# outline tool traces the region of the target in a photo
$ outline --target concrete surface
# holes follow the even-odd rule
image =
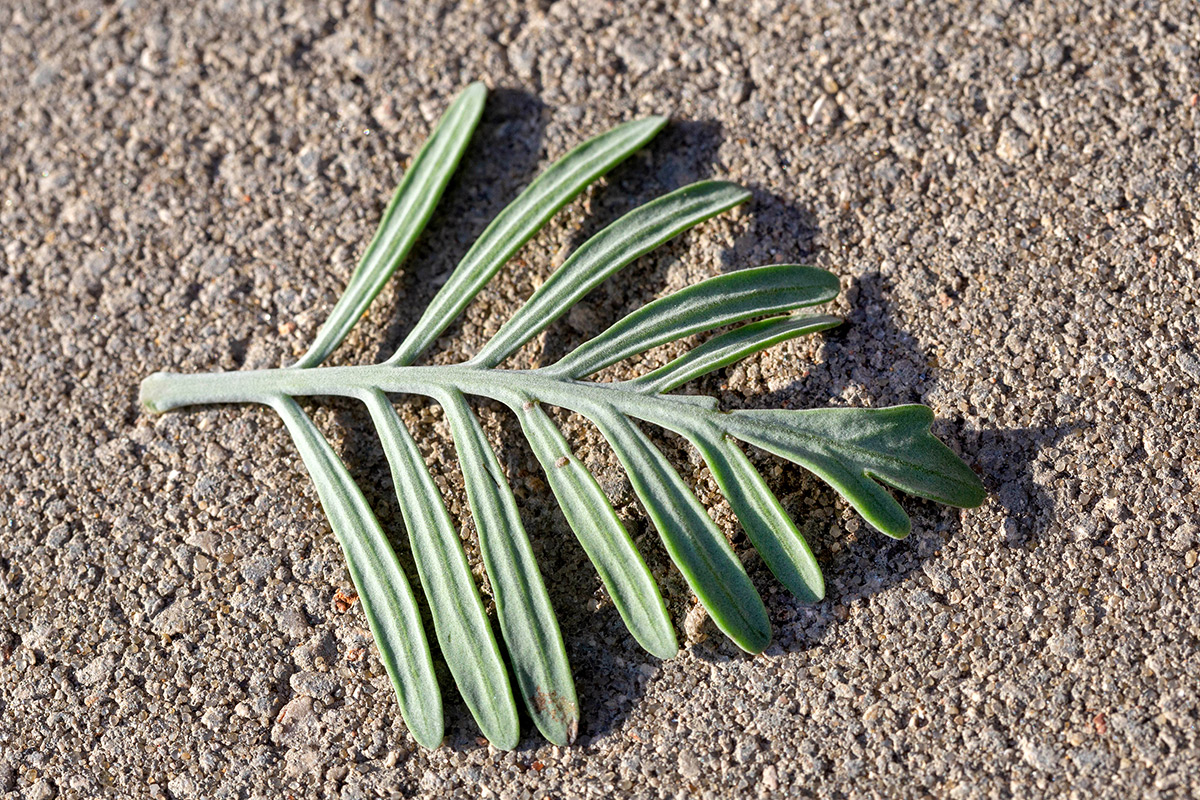
[[[1197,729],[1197,477],[1197,153],[1200,17],[1193,2],[1152,2],[593,3],[205,2],[201,3],[4,1],[0,6],[0,789],[5,797],[797,797],[1183,797],[1200,793]],[[568,426],[659,573],[687,649],[669,663],[642,654],[624,631],[504,414],[482,407],[523,503],[568,641],[584,712],[579,744],[551,749],[528,729],[520,751],[502,754],[481,743],[461,703],[449,698],[447,746],[418,751],[404,729],[359,611],[338,598],[351,584],[291,443],[269,411],[244,406],[144,416],[135,405],[138,381],[157,369],[195,371],[279,365],[300,352],[334,300],[406,163],[451,95],[477,77],[494,87],[482,127],[421,248],[332,362],[373,360],[395,345],[471,238],[538,168],[579,140],[642,113],[669,112],[677,121],[641,156],[565,211],[445,337],[435,361],[469,355],[575,243],[637,202],[700,177],[730,178],[754,188],[753,206],[686,236],[603,289],[517,361],[551,358],[650,297],[722,270],[773,261],[810,260],[844,277],[844,330],[783,346],[697,384],[730,406],[931,404],[941,433],[984,476],[992,498],[966,514],[908,500],[916,531],[903,543],[873,533],[804,471],[760,454],[755,458],[812,539],[830,580],[828,600],[805,607],[781,593],[720,505],[716,508],[767,600],[777,638],[763,657],[741,656],[693,608],[607,450],[583,424]],[[310,405],[394,532],[398,517],[382,457],[357,407]],[[420,401],[403,401],[458,514],[465,505],[439,416]],[[690,453],[667,441],[705,498],[714,490]]]

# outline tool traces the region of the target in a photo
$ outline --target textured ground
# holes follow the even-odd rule
[[[1200,15],[1194,2],[857,2],[516,3],[284,2],[108,3],[5,0],[0,9],[0,789],[8,797],[304,797],[449,796],[1180,797],[1200,793],[1197,466],[1198,314]],[[647,299],[718,271],[772,261],[812,261],[843,276],[843,330],[779,347],[697,385],[730,406],[881,405],[920,400],[937,411],[937,429],[982,475],[992,495],[983,508],[963,514],[913,500],[914,535],[898,543],[870,531],[828,489],[786,463],[755,457],[816,547],[830,582],[826,601],[804,607],[778,589],[721,506],[717,510],[765,597],[777,637],[763,657],[742,656],[697,615],[609,452],[582,424],[570,429],[658,572],[687,649],[661,663],[632,644],[503,413],[482,407],[510,471],[564,627],[584,710],[578,745],[548,748],[529,729],[517,753],[488,749],[459,701],[449,700],[447,746],[422,752],[408,738],[357,606],[345,609],[335,594],[352,586],[292,444],[270,412],[244,406],[146,417],[136,406],[137,383],[151,371],[277,366],[300,352],[333,302],[404,166],[452,95],[478,77],[494,88],[480,131],[421,247],[333,363],[373,360],[395,345],[474,234],[540,167],[586,136],[643,113],[671,113],[674,123],[641,155],[564,212],[445,337],[437,361],[469,355],[582,236],[648,197],[705,176],[733,179],[754,189],[754,203],[645,259],[554,328],[523,360],[553,357]],[[383,461],[357,407],[310,405],[394,532],[399,518]],[[439,416],[416,401],[401,408],[428,444],[456,514],[466,507]],[[667,442],[705,497],[714,490],[687,450]]]

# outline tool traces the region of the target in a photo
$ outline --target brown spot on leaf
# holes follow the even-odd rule
[[[546,715],[551,720],[560,724],[569,721],[567,732],[568,744],[573,743],[577,736],[578,730],[577,708],[574,702],[563,697],[556,692],[548,692],[539,688],[531,697],[531,705],[537,713]]]

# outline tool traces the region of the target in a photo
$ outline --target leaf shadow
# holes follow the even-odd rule
[[[361,403],[340,398],[323,398],[321,405],[329,410],[333,429],[344,434],[338,447],[339,455],[375,513],[411,586],[420,612],[442,696],[446,726],[446,742],[456,749],[475,748],[480,732],[459,692],[438,642],[427,598],[423,591],[388,463],[380,445],[369,413]],[[557,559],[556,543],[565,537],[536,536],[544,526],[526,501],[530,492],[528,482],[523,479],[524,467],[513,465],[512,448],[496,448],[497,453],[510,477],[510,483],[521,506],[522,521],[534,544],[538,563],[545,576],[547,564]],[[456,493],[464,497],[457,515],[452,504],[448,505],[454,525],[464,539],[465,553],[473,569],[481,563],[474,521],[466,508],[465,492],[457,460],[446,459],[433,473],[446,479]],[[454,453],[454,443],[449,437],[433,442],[410,420],[405,422],[418,441],[436,453]],[[515,676],[494,609],[488,617],[503,660],[516,689]],[[489,402],[472,406],[486,426],[495,421]],[[533,725],[518,697],[517,704],[525,732],[534,733]],[[547,581],[556,610],[565,606],[561,591]],[[493,602],[485,580],[478,588],[486,608]],[[434,415],[440,414],[431,400],[418,399],[421,403],[435,407]],[[505,437],[521,434],[505,430]],[[564,616],[560,611],[557,615],[562,625]]]
[[[388,539],[404,574],[408,579],[423,621],[427,639],[430,643],[436,673],[443,692],[443,701],[447,706],[462,705],[438,647],[426,596],[420,588],[420,580],[388,463],[369,413],[362,403],[348,398],[322,397],[319,403],[308,402],[328,412],[329,427],[334,435],[328,437],[355,483],[359,487]]]
[[[919,586],[895,598],[896,608],[907,608],[912,614],[929,615],[953,606],[952,594],[958,582],[952,566],[930,566],[954,535],[961,533],[960,511],[907,497],[903,502],[914,518],[914,533],[905,541],[895,541],[870,530],[855,547],[826,544],[836,550],[825,566],[827,579],[832,578],[826,603],[806,607],[788,597],[778,613],[783,623],[777,632],[778,652],[799,652],[818,647],[835,637],[854,611],[875,595],[897,585],[919,581]],[[960,431],[958,440],[944,431],[938,435],[952,444],[958,443],[982,477],[990,499],[1004,509],[1003,537],[991,547],[1034,547],[1055,520],[1055,499],[1040,485],[1034,472],[1034,458],[1016,458],[1015,453],[1035,453],[1075,430],[1070,426],[1021,427],[1002,430],[967,430],[963,425],[951,423],[944,427]]]
[[[751,455],[807,539],[824,571],[828,591],[824,602],[807,605],[785,593],[762,563],[755,558],[750,574],[760,588],[769,587],[765,599],[777,629],[771,653],[800,651],[821,645],[845,623],[856,606],[893,587],[911,582],[961,529],[961,511],[894,491],[913,520],[913,532],[906,540],[896,540],[874,530],[837,498],[836,492],[802,468],[761,453]],[[737,407],[772,408],[815,408],[827,406],[884,406],[926,402],[937,387],[937,368],[914,337],[895,324],[892,283],[877,271],[854,276],[846,294],[850,307],[843,325],[825,333],[819,356],[797,379],[774,391],[746,396]],[[1004,547],[1034,546],[1053,522],[1055,501],[1035,476],[1036,453],[1071,432],[1071,427],[1049,425],[1000,430],[970,426],[957,412],[934,421],[933,432],[979,473],[991,500],[1005,509]],[[716,635],[693,652],[699,658],[716,661],[745,656]],[[909,593],[920,602],[946,602],[943,571],[935,569],[938,579],[927,579],[934,590]],[[770,464],[780,464],[783,472],[772,481]]]
[[[817,248],[815,240],[819,230],[817,218],[810,210],[797,205],[792,201],[763,187],[751,184],[747,187],[754,194],[749,204],[745,229],[732,245],[721,252],[720,265],[724,271],[733,271],[751,266],[779,263],[811,263]]]
[[[1022,459],[1013,457],[1014,453],[1038,453],[1045,448],[1057,444],[1065,437],[1083,429],[1078,424],[1022,427],[1003,430],[986,428],[970,431],[964,438],[964,448],[977,453],[979,470],[989,493],[1004,510],[1005,518],[1002,526],[1004,546],[1011,548],[1033,547],[1058,519],[1055,499],[1038,481],[1033,458]]]
[[[471,398],[473,411],[483,425],[506,474],[558,620],[572,658],[575,650],[573,633],[591,627],[585,598],[594,595],[600,582],[541,476],[541,469],[524,439],[517,419],[498,404],[485,399]],[[457,749],[476,747],[479,731],[459,693],[439,647],[427,601],[423,592],[387,460],[381,448],[369,413],[360,403],[342,398],[322,398],[319,405],[328,411],[337,451],[376,515],[414,591],[430,646],[445,708],[448,745]],[[432,472],[446,479],[452,492],[463,497],[458,514],[448,502],[451,517],[464,540],[468,560],[474,568],[481,563],[474,520],[467,508],[464,486],[453,440],[447,435],[431,442],[412,421],[405,421],[419,444],[447,457]],[[517,684],[494,610],[488,614],[516,692]],[[518,707],[527,735],[522,738],[522,749],[538,741],[531,721],[518,696]],[[485,582],[479,588],[485,607],[493,603]],[[419,397],[416,402],[434,407],[434,416],[440,416],[433,402]]]

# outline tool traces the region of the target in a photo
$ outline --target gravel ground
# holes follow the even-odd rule
[[[1200,15],[1194,2],[646,2],[637,10],[599,2],[450,3],[217,1],[185,4],[9,1],[0,4],[0,365],[0,790],[7,797],[694,797],[1179,797],[1200,795],[1197,471],[1198,307]],[[941,434],[983,476],[991,496],[982,509],[962,513],[907,499],[916,529],[901,543],[872,532],[826,487],[776,458],[754,456],[819,553],[830,586],[826,601],[804,606],[779,589],[720,504],[715,509],[765,597],[776,637],[764,656],[742,656],[694,608],[610,453],[587,426],[567,420],[573,441],[604,483],[659,576],[686,649],[662,663],[634,645],[548,495],[510,417],[484,404],[479,412],[501,448],[559,612],[580,691],[584,724],[575,747],[546,747],[529,727],[516,753],[488,748],[459,700],[447,697],[447,745],[420,751],[405,731],[359,610],[339,598],[353,587],[296,453],[277,419],[260,407],[197,409],[151,418],[137,409],[137,385],[148,373],[279,366],[300,353],[336,297],[406,163],[456,91],[482,77],[493,89],[481,128],[422,245],[332,363],[375,360],[395,345],[472,238],[537,169],[583,138],[644,113],[669,113],[675,121],[646,151],[563,212],[445,336],[434,362],[471,354],[581,237],[640,201],[704,176],[751,186],[754,202],[642,260],[516,359],[521,364],[558,355],[650,297],[723,270],[776,261],[811,261],[842,276],[844,329],[779,347],[696,384],[731,407],[929,403]],[[364,413],[347,403],[309,405],[394,533],[400,516]],[[466,506],[441,418],[423,402],[402,402],[458,515]],[[689,451],[665,441],[704,498],[716,491]]]

